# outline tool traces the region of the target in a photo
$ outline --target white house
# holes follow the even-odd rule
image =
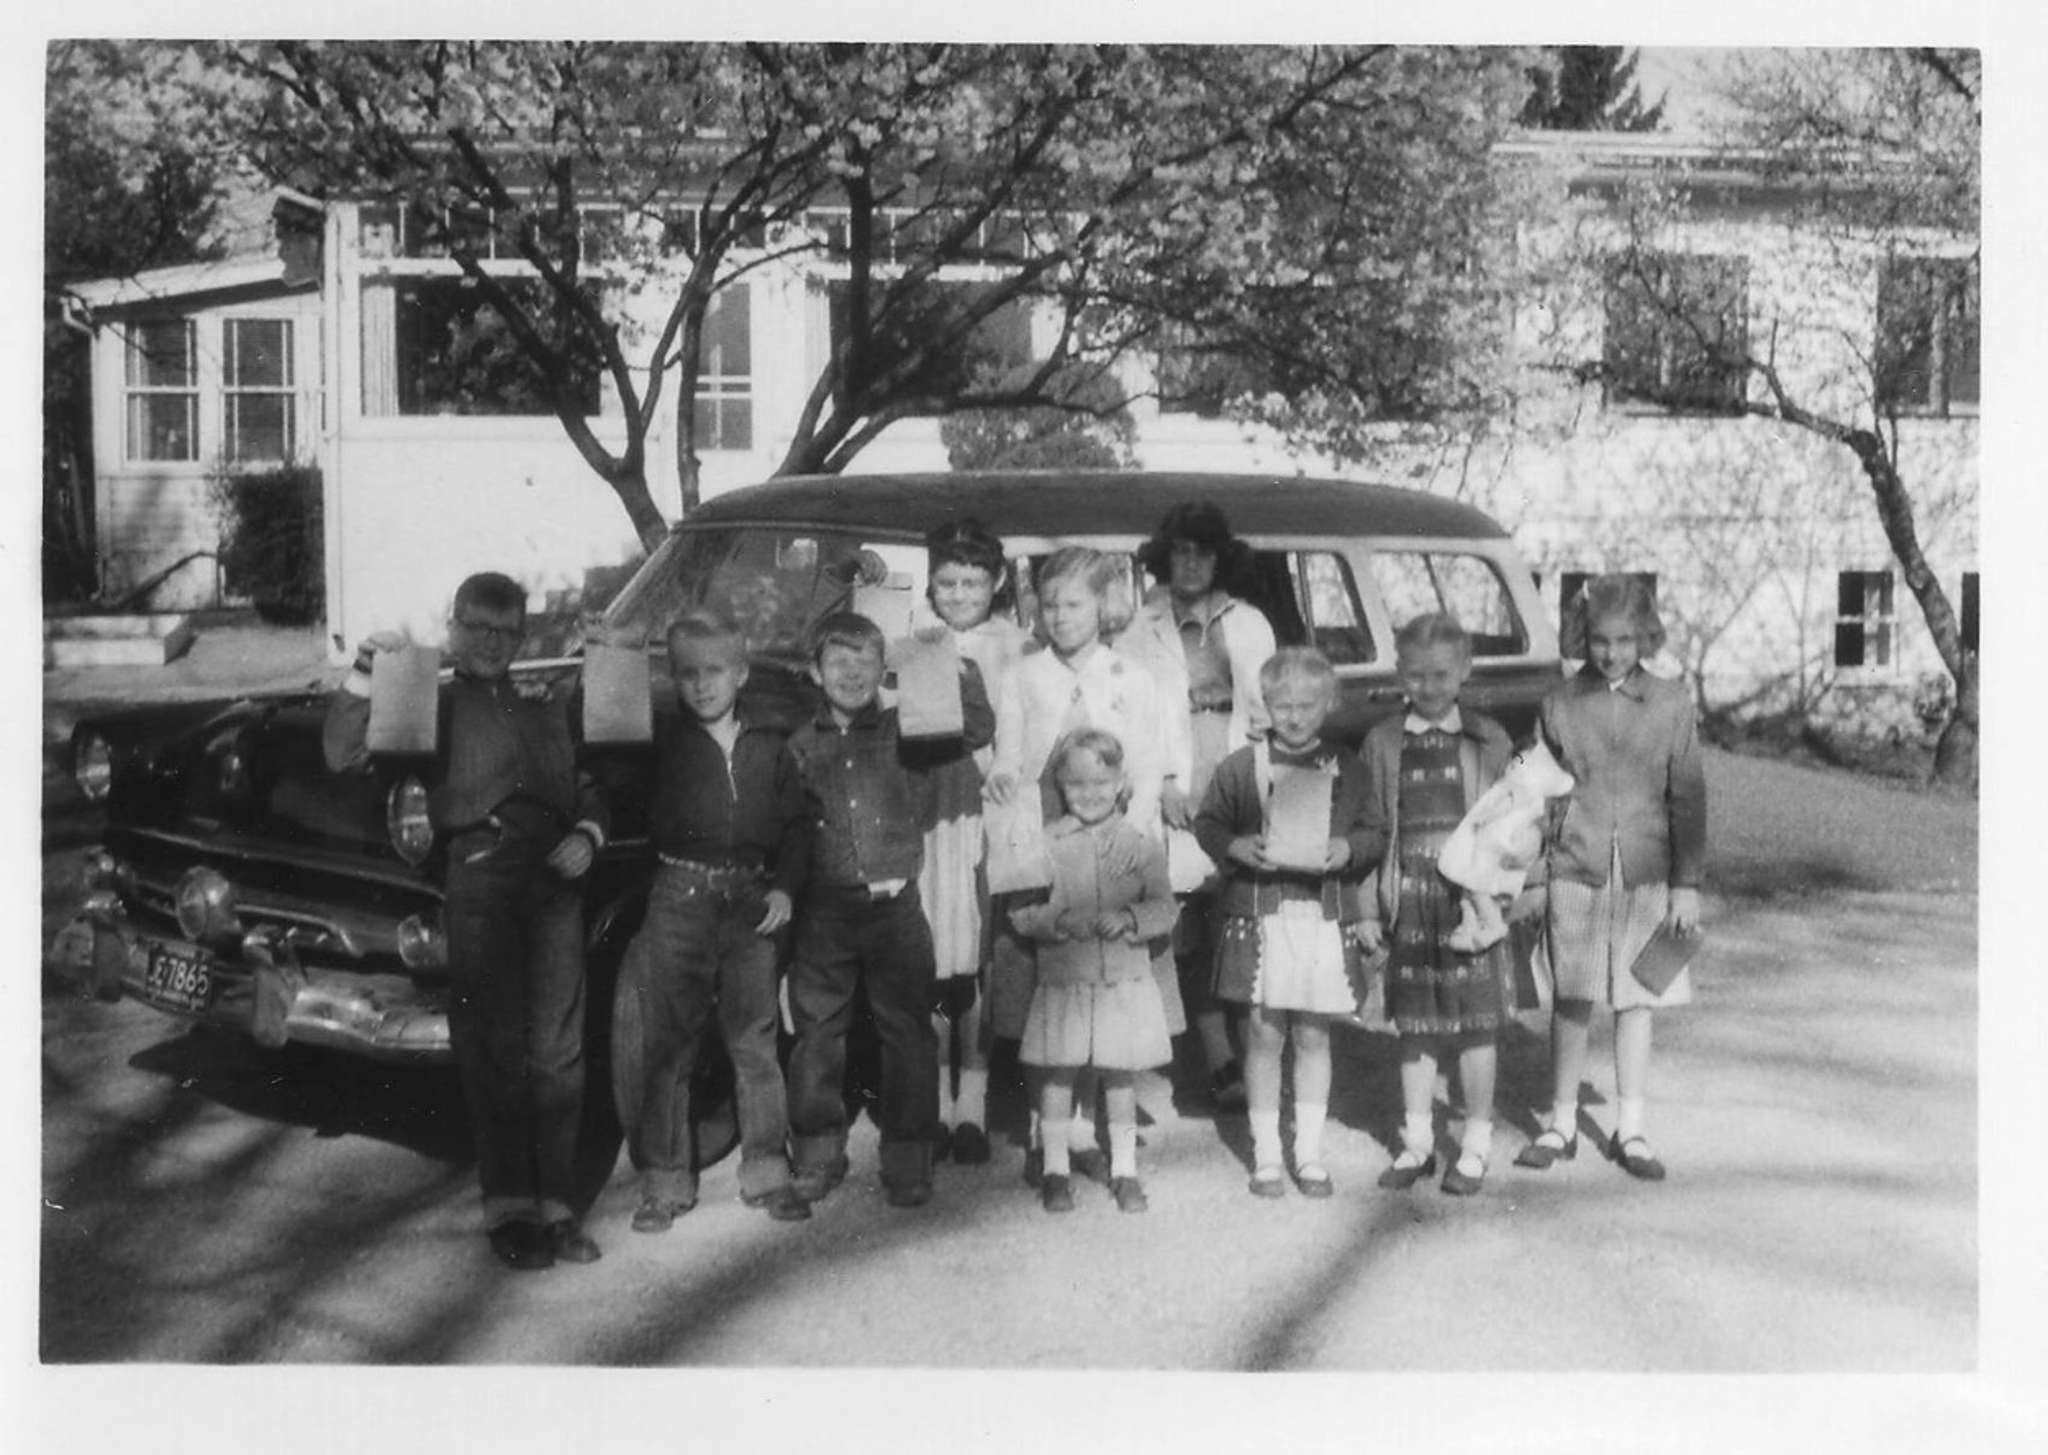
[[[1620,243],[1619,182],[1651,172],[1691,178],[1688,205],[1661,223],[1651,254],[1698,304],[1685,326],[1646,315],[1591,268],[1553,269],[1554,285],[1523,300],[1513,327],[1523,370],[1514,411],[1473,439],[1426,441],[1389,431],[1383,456],[1349,469],[1295,453],[1270,431],[1136,402],[1137,456],[1144,467],[1364,474],[1465,496],[1513,528],[1554,606],[1584,573],[1654,571],[1677,651],[1713,705],[1788,706],[1912,729],[1914,702],[1941,680],[1940,665],[1883,537],[1869,487],[1847,449],[1789,424],[1737,413],[1727,392],[1763,386],[1701,373],[1682,410],[1642,402],[1698,368],[1695,323],[1768,344],[1784,380],[1807,408],[1868,418],[1873,388],[1897,417],[1899,456],[1929,560],[1975,633],[1978,461],[1976,315],[1928,303],[1975,239],[1926,238],[1888,252],[1844,243],[1810,224],[1800,195],[1667,137],[1533,134],[1503,150],[1555,187],[1555,220],[1519,240],[1531,259],[1580,257]],[[579,590],[588,571],[630,561],[639,551],[624,513],[543,405],[525,402],[518,367],[449,370],[449,339],[490,347],[457,264],[417,243],[393,207],[283,198],[279,248],[263,255],[81,286],[94,330],[96,513],[103,573],[110,587],[137,583],[211,546],[217,529],[208,484],[217,471],[288,459],[315,462],[323,473],[327,620],[339,646],[394,624],[435,636],[454,582],[472,569],[507,568],[540,595]],[[795,261],[759,268],[718,295],[697,407],[702,490],[710,496],[773,470],[830,345],[830,311],[818,264]],[[897,424],[856,458],[856,472],[946,467],[934,420]],[[154,594],[159,608],[218,600],[218,574],[202,555],[175,570]],[[661,419],[649,439],[648,479],[665,514],[677,513],[672,421]],[[616,445],[623,436],[617,401],[593,378],[593,429]],[[1571,377],[1553,366],[1572,359],[1601,366]],[[1882,311],[1918,320],[1880,333]]]

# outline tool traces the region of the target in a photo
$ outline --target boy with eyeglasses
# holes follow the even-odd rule
[[[566,695],[524,690],[508,672],[525,634],[526,591],[503,573],[468,576],[456,592],[448,631],[454,676],[440,685],[436,758],[427,773],[429,813],[438,843],[445,846],[444,915],[452,991],[448,1027],[474,1135],[489,1243],[501,1262],[518,1271],[597,1261],[601,1252],[582,1228],[570,1201],[583,1091],[584,964],[581,881],[604,840],[605,813],[591,780],[579,772]],[[326,761],[337,772],[366,766],[373,655],[407,645],[401,636],[381,634],[365,639],[350,675],[333,697],[323,732]]]

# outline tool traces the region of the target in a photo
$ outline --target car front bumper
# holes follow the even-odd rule
[[[289,936],[258,937],[239,949],[217,950],[138,926],[118,905],[88,903],[57,935],[46,961],[59,976],[108,1001],[131,997],[176,1018],[239,1030],[268,1046],[293,1042],[321,1045],[382,1060],[415,1063],[452,1062],[445,994],[403,973],[348,970],[303,964]]]

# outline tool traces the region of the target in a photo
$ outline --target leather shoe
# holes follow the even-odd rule
[[[1064,1213],[1074,1211],[1075,1203],[1069,1177],[1062,1174],[1048,1174],[1043,1177],[1040,1188],[1042,1207],[1047,1213]]]
[[[1254,1196],[1267,1199],[1277,1199],[1285,1196],[1285,1177],[1281,1168],[1270,1166],[1257,1167],[1248,1183],[1248,1189]]]
[[[1112,1180],[1111,1189],[1119,1211],[1125,1213],[1141,1213],[1147,1210],[1149,1203],[1140,1181],[1135,1177],[1119,1177]]]
[[[808,1203],[822,1201],[842,1182],[848,1171],[848,1161],[843,1155],[821,1166],[798,1169],[793,1175],[791,1186],[796,1196]]]
[[[493,1253],[505,1267],[519,1271],[539,1271],[552,1267],[555,1257],[548,1235],[539,1223],[525,1219],[514,1219],[489,1229],[488,1238]]]
[[[549,1246],[555,1261],[580,1264],[594,1263],[600,1259],[601,1251],[596,1243],[586,1234],[577,1219],[572,1218],[558,1219],[547,1225],[545,1230]]]
[[[888,1206],[899,1208],[917,1208],[926,1205],[931,1199],[934,1187],[929,1179],[890,1183],[884,1191]]]
[[[691,1210],[695,1203],[667,1199],[656,1196],[646,1196],[642,1200],[631,1218],[632,1231],[643,1233],[663,1233],[671,1228],[676,1218]]]
[[[1576,1159],[1578,1140],[1576,1133],[1568,1139],[1553,1127],[1546,1130],[1519,1152],[1514,1160],[1516,1166],[1544,1171],[1557,1161]]]
[[[1418,1161],[1404,1161],[1409,1154],[1404,1152],[1378,1177],[1377,1184],[1382,1189],[1398,1191],[1408,1190],[1435,1170],[1436,1160],[1434,1153],[1429,1154]]]
[[[1441,1188],[1445,1193],[1456,1196],[1469,1196],[1478,1193],[1482,1188],[1485,1171],[1485,1161],[1477,1156],[1462,1156],[1447,1169],[1441,1183]],[[1475,1164],[1478,1172],[1467,1171],[1468,1164]]]
[[[1213,1104],[1218,1112],[1233,1113],[1245,1110],[1247,1103],[1247,1095],[1240,1065],[1234,1059],[1211,1073],[1210,1087]]]
[[[1664,1164],[1655,1156],[1647,1140],[1640,1136],[1632,1136],[1625,1140],[1615,1137],[1610,1144],[1610,1156],[1630,1175],[1644,1181],[1663,1181],[1667,1175]]]
[[[1041,1185],[1044,1174],[1044,1154],[1042,1148],[1027,1148],[1024,1156],[1023,1171],[1023,1180],[1026,1186],[1037,1187]]]
[[[812,1215],[811,1206],[789,1185],[785,1184],[760,1193],[743,1195],[742,1201],[746,1206],[766,1211],[771,1219],[780,1222],[808,1221]]]
[[[975,1123],[961,1123],[953,1128],[950,1140],[951,1160],[958,1165],[984,1165],[992,1159],[990,1141],[984,1129]]]
[[[1331,1175],[1320,1163],[1310,1162],[1296,1168],[1296,1185],[1303,1196],[1317,1200],[1331,1198],[1334,1194],[1334,1184]]]

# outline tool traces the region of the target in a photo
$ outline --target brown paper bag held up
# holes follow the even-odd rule
[[[964,729],[959,653],[949,633],[934,641],[913,637],[900,640],[892,653],[896,674],[896,699],[899,735],[906,739],[929,739],[959,737]]]
[[[594,643],[586,645],[583,672],[583,740],[593,744],[645,743],[652,740],[652,710],[649,662],[644,648]]]
[[[1266,804],[1265,855],[1277,867],[1320,873],[1324,866],[1329,846],[1334,776],[1318,770],[1278,768],[1274,774],[1273,787]]]
[[[439,712],[438,677],[442,652],[435,647],[406,647],[393,651],[377,651],[372,658],[371,709],[366,732],[366,747],[371,753],[430,754],[436,750]]]

